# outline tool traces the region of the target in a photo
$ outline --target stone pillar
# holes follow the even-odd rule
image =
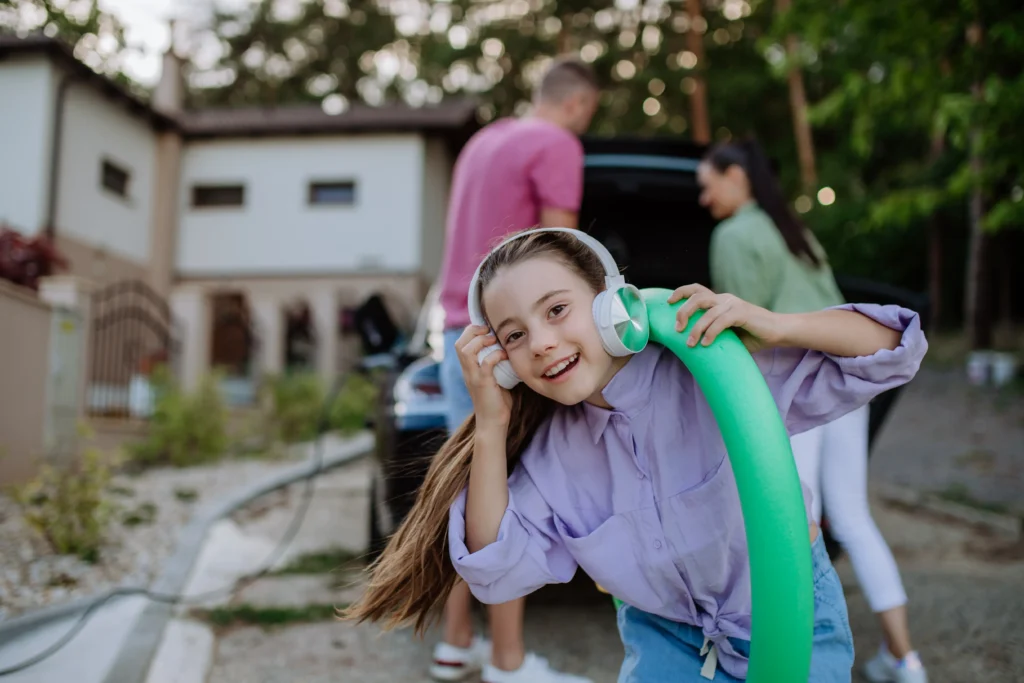
[[[321,291],[309,293],[310,308],[315,322],[317,338],[316,359],[317,373],[326,384],[330,385],[334,381],[337,370],[338,330],[339,319],[338,298],[334,290],[326,289]]]
[[[262,376],[282,374],[284,366],[284,340],[285,332],[283,322],[283,313],[280,301],[272,296],[257,293],[249,295],[250,307],[258,328],[259,346],[258,375]]]
[[[77,342],[79,349],[78,358],[72,376],[63,376],[61,382],[73,382],[76,387],[74,391],[77,405],[76,419],[83,419],[88,411],[88,386],[91,372],[92,320],[92,295],[98,286],[95,282],[78,276],[68,275],[61,275],[40,278],[38,292],[40,299],[55,308],[70,311],[78,318]],[[70,320],[65,323],[74,324]]]
[[[180,199],[179,182],[181,171],[182,139],[178,131],[165,131],[157,134],[153,209],[151,217],[150,262],[147,274],[150,286],[161,296],[167,297],[172,287],[177,244]]]
[[[179,340],[178,357],[178,379],[183,390],[190,392],[197,389],[203,376],[209,371],[211,336],[211,307],[209,298],[203,288],[186,285],[178,285],[171,294],[170,301],[172,315],[182,334]]]

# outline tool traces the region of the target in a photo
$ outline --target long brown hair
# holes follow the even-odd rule
[[[736,165],[743,169],[749,180],[752,195],[757,204],[769,216],[793,255],[807,260],[816,268],[822,265],[822,257],[814,248],[807,229],[789,207],[767,155],[759,143],[752,139],[735,142],[721,143],[709,150],[704,159],[720,173],[724,173],[729,167]]]
[[[433,458],[413,506],[378,558],[369,568],[369,581],[361,597],[340,615],[347,620],[380,622],[384,630],[414,624],[416,633],[421,634],[442,615],[445,603],[458,578],[450,559],[447,544],[449,510],[457,497],[468,484],[475,436],[475,415],[470,415]],[[604,270],[598,255],[570,234],[562,232],[540,232],[510,241],[494,250],[481,268],[480,289],[484,290],[501,269],[531,258],[544,257],[556,259],[585,280],[596,294],[604,288]],[[509,475],[536,431],[555,409],[555,403],[519,383],[512,391],[511,417],[506,442]]]

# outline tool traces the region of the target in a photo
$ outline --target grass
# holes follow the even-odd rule
[[[959,504],[979,510],[1000,514],[1005,514],[1009,512],[1008,508],[1005,504],[1001,503],[982,501],[974,497],[964,484],[950,484],[946,489],[939,491],[936,495],[941,499],[950,502]]]
[[[271,575],[319,574],[332,573],[342,569],[351,569],[363,563],[362,555],[346,549],[336,548],[322,551],[307,553],[299,556],[283,567],[271,573]]]
[[[195,501],[198,497],[197,491],[193,489],[181,488],[177,488],[173,491],[175,496],[179,501],[191,503]]]
[[[221,607],[193,611],[193,615],[219,629],[223,629],[240,625],[256,625],[266,629],[300,623],[307,623],[335,619],[339,611],[344,609],[346,605],[314,604],[297,607],[259,607],[246,604]]]

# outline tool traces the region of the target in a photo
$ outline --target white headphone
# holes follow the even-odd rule
[[[487,325],[482,313],[479,288],[479,278],[482,267],[494,252],[509,242],[538,232],[564,232],[570,234],[593,250],[604,266],[606,289],[598,294],[593,303],[592,313],[603,347],[611,356],[626,356],[640,352],[645,348],[649,339],[649,327],[645,303],[636,287],[626,282],[612,256],[602,244],[584,232],[567,228],[539,228],[519,233],[503,241],[484,258],[476,270],[470,283],[468,297],[468,309],[472,325]],[[502,360],[494,367],[494,375],[499,385],[510,390],[521,381],[508,360]],[[478,362],[482,363],[489,354],[502,349],[499,343],[483,348],[478,355]]]

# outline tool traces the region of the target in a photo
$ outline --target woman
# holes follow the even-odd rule
[[[762,150],[755,141],[722,144],[711,149],[697,169],[702,190],[700,201],[719,222],[712,236],[710,250],[712,288],[778,313],[796,313],[819,310],[844,303],[821,245],[791,212]],[[793,437],[792,444],[800,477],[814,494],[813,518],[819,522],[823,503],[834,536],[848,553],[861,586],[884,631],[884,643],[865,667],[865,674],[872,682],[926,683],[926,673],[910,642],[906,613],[906,597],[895,560],[871,516],[867,496],[868,406],[864,406],[840,419]]]

